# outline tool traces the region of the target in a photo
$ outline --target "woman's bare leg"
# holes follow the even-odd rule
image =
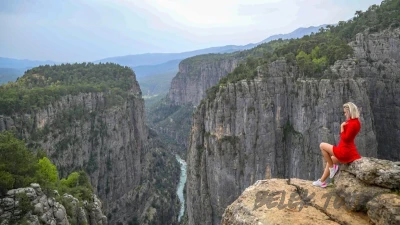
[[[327,179],[330,173],[329,168],[329,167],[328,163],[327,163],[322,176],[320,180],[323,182]],[[333,164],[335,164],[339,163],[339,161],[333,154],[331,157]]]
[[[323,182],[326,180],[330,173],[328,163],[327,163],[324,170],[322,177],[319,179]]]
[[[320,148],[323,156],[330,168],[334,167],[333,166],[333,162],[331,158],[332,155],[334,155],[333,152],[333,145],[326,143],[322,142],[320,145]]]

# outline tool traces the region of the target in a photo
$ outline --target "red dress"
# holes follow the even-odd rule
[[[356,136],[360,130],[360,123],[357,117],[356,119],[351,119],[347,120],[347,124],[344,126],[344,130],[340,135],[340,140],[338,146],[333,146],[333,152],[336,158],[342,163],[349,163],[353,161],[361,158],[361,157],[358,152],[354,143],[354,140]]]

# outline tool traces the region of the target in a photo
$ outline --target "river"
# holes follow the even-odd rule
[[[186,162],[177,155],[175,155],[178,162],[180,163],[181,167],[181,171],[180,178],[177,190],[177,194],[179,199],[181,203],[181,206],[178,218],[178,222],[180,222],[182,216],[183,216],[185,208],[185,199],[183,193],[183,189],[184,189],[187,177],[186,174]]]

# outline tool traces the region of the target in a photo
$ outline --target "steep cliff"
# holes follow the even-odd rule
[[[172,104],[177,105],[183,105],[188,103],[192,105],[197,106],[206,95],[206,90],[217,83],[223,77],[234,70],[239,62],[243,60],[243,56],[241,57],[236,53],[229,54],[212,54],[199,56],[183,60],[179,65],[179,73],[173,78],[168,96]]]
[[[209,54],[192,57],[181,61],[179,65],[179,71],[172,81],[168,96],[171,105],[190,105],[197,106],[204,97],[206,97],[206,90],[219,82],[224,77],[228,74],[234,71],[235,68],[244,63],[250,63],[266,55],[271,55],[274,50],[278,47],[284,45],[290,41],[280,39],[259,45],[255,48],[232,53],[220,54]]]
[[[377,156],[376,140],[372,125],[372,121],[369,100],[364,98],[366,91],[365,81],[361,79],[342,78],[337,80],[296,78],[288,74],[284,76],[275,72],[276,77],[259,78],[251,81],[243,81],[221,88],[214,101],[208,101],[199,107],[194,119],[188,156],[188,177],[187,184],[188,210],[190,224],[202,224],[200,218],[207,218],[207,224],[218,224],[224,208],[231,202],[246,188],[258,180],[267,177],[296,177],[304,179],[312,179],[319,176],[323,167],[323,163],[318,146],[321,141],[335,144],[339,136],[339,127],[342,120],[342,111],[340,107],[347,99],[358,103],[363,109],[363,114],[361,118],[363,129],[359,135],[356,143],[362,156]],[[285,67],[285,62],[280,61],[272,64],[270,68]]]
[[[169,93],[166,97],[152,106],[148,111],[148,122],[158,133],[162,135],[164,140],[175,142],[180,155],[185,158],[186,153],[188,146],[188,139],[190,132],[192,113],[194,109],[206,95],[206,90],[213,86],[239,66],[254,63],[263,56],[267,55],[271,55],[274,49],[287,43],[287,40],[276,40],[268,43],[258,45],[257,48],[232,53],[222,54],[214,54],[200,55],[183,60],[179,65],[179,71],[172,81]]]
[[[319,176],[323,167],[323,161],[318,147],[320,142],[337,144],[340,124],[343,120],[341,105],[349,100],[360,106],[362,130],[355,141],[361,156],[386,157],[395,160],[398,156],[395,145],[400,140],[398,118],[399,82],[399,63],[400,29],[371,33],[367,32],[358,34],[355,42],[349,43],[355,50],[354,58],[336,61],[325,73],[322,77],[308,77],[295,66],[288,64],[286,60],[279,60],[269,64],[265,69],[260,68],[256,78],[232,83],[220,84],[215,94],[200,104],[194,115],[187,160],[187,205],[189,224],[219,224],[225,207],[237,198],[244,189],[258,180],[268,177],[294,177],[311,180]]]
[[[224,213],[221,224],[225,225],[276,224],[315,224],[319,223],[330,224],[399,224],[400,220],[398,216],[400,212],[400,195],[394,191],[400,186],[399,166],[400,162],[394,162],[365,157],[352,163],[348,166],[343,166],[335,179],[335,183],[323,188],[312,186],[311,181],[294,178],[286,180],[280,179],[273,179],[259,180],[253,185],[247,188],[235,202],[228,206]],[[380,174],[375,173],[378,169]]]
[[[37,146],[43,148],[52,161],[60,170],[61,178],[78,169],[83,169],[89,174],[92,186],[96,188],[95,192],[103,202],[103,206],[110,224],[139,222],[143,224],[154,224],[175,223],[178,213],[178,199],[175,193],[179,175],[179,166],[174,157],[163,148],[156,135],[149,131],[145,124],[144,104],[139,86],[131,70],[127,78],[132,85],[120,95],[110,97],[110,92],[81,92],[70,94],[66,94],[44,107],[25,113],[17,113],[0,116],[0,130],[16,129],[22,139],[26,139],[30,146]],[[116,76],[122,73],[108,69],[112,76]]]
[[[355,56],[358,60],[357,75],[365,80],[367,85],[367,95],[371,104],[371,109],[373,113],[374,125],[374,129],[377,137],[378,145],[378,157],[391,160],[400,160],[400,152],[395,150],[400,144],[400,78],[399,74],[400,68],[400,28],[393,30],[388,30],[378,33],[370,33],[368,29],[362,33],[357,34],[355,40],[349,44],[354,50]]]

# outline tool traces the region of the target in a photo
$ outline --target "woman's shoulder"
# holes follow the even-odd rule
[[[358,126],[361,126],[361,124],[359,120],[359,118],[352,118],[354,119],[349,119],[349,121],[347,122],[354,124]]]

